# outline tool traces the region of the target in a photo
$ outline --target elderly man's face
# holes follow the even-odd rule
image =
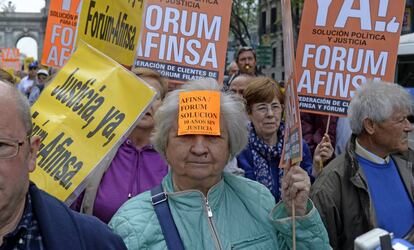
[[[26,135],[26,131],[20,112],[17,108],[17,104],[13,96],[10,96],[10,92],[5,87],[5,85],[0,83],[0,141],[7,141],[21,142],[22,146],[18,146],[18,152],[16,156],[6,159],[0,157],[0,212],[0,221],[4,220],[3,216],[10,216],[14,210],[18,209],[18,205],[23,201],[28,189],[29,181],[29,172],[33,171],[35,167],[35,162],[36,154],[39,143],[39,138],[35,139],[30,142]],[[6,144],[0,142],[0,147],[6,147]]]
[[[232,63],[229,71],[228,74],[231,76],[237,73],[239,69],[238,70],[238,65],[236,63]]]
[[[375,132],[372,136],[372,141],[375,146],[386,155],[392,153],[398,152],[402,152],[408,150],[408,133],[412,130],[412,126],[408,120],[407,121],[408,112],[398,111],[393,114],[389,119],[383,122],[374,125]]]
[[[237,76],[231,83],[229,88],[233,93],[237,94],[241,97],[243,97],[243,93],[252,79],[252,77],[248,77],[247,75],[239,75],[241,76]]]
[[[166,157],[168,162],[172,169],[174,180],[180,180],[185,185],[196,182],[202,182],[202,185],[207,183],[213,185],[221,179],[222,172],[229,158],[229,141],[227,128],[221,124],[221,136],[195,135],[189,135],[177,136],[177,122],[172,127],[168,135],[168,140],[166,150]]]

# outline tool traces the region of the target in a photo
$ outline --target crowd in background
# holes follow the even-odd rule
[[[120,147],[108,159],[104,167],[88,181],[86,188],[72,205],[72,209],[98,218],[121,236],[128,249],[163,249],[167,246],[154,214],[149,191],[162,182],[180,236],[186,249],[227,249],[251,245],[263,249],[291,248],[289,228],[285,219],[290,217],[291,201],[295,201],[300,223],[297,231],[298,249],[352,249],[355,238],[378,226],[394,233],[395,237],[414,242],[414,169],[412,165],[414,155],[407,135],[413,129],[407,118],[413,111],[410,96],[401,87],[380,82],[369,82],[351,102],[348,118],[339,118],[307,113],[301,113],[303,140],[303,160],[288,171],[278,168],[284,146],[284,84],[263,75],[258,71],[255,52],[251,47],[241,47],[236,54],[235,61],[230,63],[223,84],[203,79],[173,90],[158,72],[143,67],[131,70],[159,93],[158,97]],[[180,91],[195,90],[221,91],[223,124],[221,124],[222,135],[216,138],[211,136],[177,136],[177,96]],[[50,70],[33,61],[28,67],[28,73],[17,82],[16,77],[1,69],[2,81],[11,83],[33,106],[53,76]],[[0,158],[10,157],[9,151],[2,154],[3,127],[0,122]],[[3,172],[0,164],[0,193]],[[182,163],[192,162],[193,169]],[[206,220],[202,215],[206,210],[208,215]],[[203,163],[194,161],[205,159]]]

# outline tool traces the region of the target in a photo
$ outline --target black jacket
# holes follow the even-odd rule
[[[121,238],[117,235],[111,232],[107,225],[96,218],[88,215],[84,215],[73,211],[60,201],[39,189],[34,184],[30,184],[29,190],[32,201],[33,211],[37,219],[41,234],[43,243],[46,249],[61,250],[79,250],[94,249],[122,250],[126,248]]]

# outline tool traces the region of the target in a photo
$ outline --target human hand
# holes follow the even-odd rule
[[[288,214],[291,215],[292,208],[292,204],[293,200],[295,204],[295,209],[296,215],[302,216],[306,214],[306,207],[310,189],[311,183],[308,175],[306,171],[302,169],[299,165],[293,165],[288,169],[284,169],[284,175],[282,181],[282,199],[285,204]]]
[[[322,139],[320,143],[317,146],[314,153],[313,160],[313,173],[312,171],[313,176],[317,177],[320,173],[322,170],[324,163],[332,157],[334,150],[332,145],[328,134],[325,134]]]

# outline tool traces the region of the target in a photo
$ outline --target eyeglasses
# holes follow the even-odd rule
[[[253,112],[257,112],[263,115],[264,115],[268,114],[269,110],[273,113],[279,113],[282,111],[282,107],[281,104],[277,103],[270,103],[272,104],[266,103],[259,103],[254,107],[253,108]]]
[[[28,135],[23,141],[11,140],[13,139],[0,138],[0,159],[9,159],[14,157],[18,154],[20,147],[24,144],[26,139],[30,137]]]

